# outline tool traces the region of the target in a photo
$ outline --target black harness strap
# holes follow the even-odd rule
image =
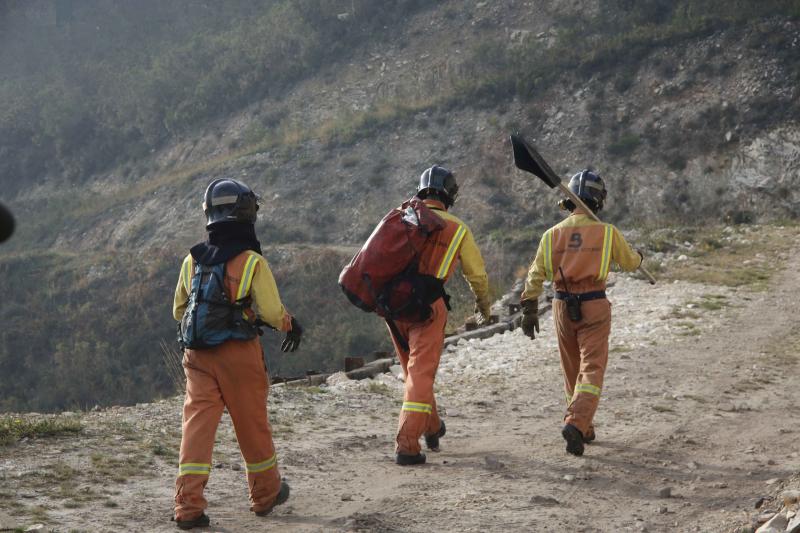
[[[394,339],[403,350],[407,352],[410,348],[407,340],[399,331],[395,322],[390,318],[385,318],[386,322]]]

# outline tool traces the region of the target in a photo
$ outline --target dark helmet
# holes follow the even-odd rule
[[[607,195],[607,191],[604,183],[598,174],[589,169],[585,169],[580,172],[575,174],[569,181],[568,188],[591,208],[595,212],[600,211],[603,207]],[[563,204],[571,211],[575,207],[571,201],[567,200]]]
[[[248,186],[236,180],[228,178],[220,178],[212,181],[204,193],[203,210],[207,218],[206,228],[218,222],[231,221],[254,224],[256,220],[259,207],[257,196]]]
[[[7,240],[13,234],[15,225],[14,218],[11,213],[0,203],[0,242]]]
[[[458,194],[458,186],[453,173],[441,166],[435,165],[425,170],[421,175],[418,188],[417,197],[424,199],[431,195],[437,196],[448,207],[452,206],[455,202]]]

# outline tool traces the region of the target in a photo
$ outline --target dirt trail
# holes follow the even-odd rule
[[[541,338],[531,342],[516,331],[490,339],[460,344],[444,353],[438,395],[449,425],[442,452],[428,454],[429,465],[403,469],[392,463],[392,446],[401,386],[394,378],[302,390],[274,389],[271,408],[281,468],[293,487],[292,499],[266,520],[247,513],[245,481],[228,417],[221,426],[208,493],[213,531],[431,531],[731,531],[750,520],[757,498],[773,494],[800,469],[797,376],[800,327],[793,295],[800,292],[800,237],[794,232],[783,269],[772,278],[770,290],[761,292],[679,282],[650,285],[622,276],[610,292],[614,317],[609,368],[597,420],[598,441],[580,458],[566,455],[559,431],[563,407],[561,379],[550,316],[544,318]],[[174,531],[169,521],[180,405],[178,398],[153,404],[85,414],[86,434],[79,439],[40,440],[0,451],[0,479],[5,512],[27,518],[39,511],[40,522],[57,531]],[[100,465],[110,465],[103,480],[87,475]],[[66,485],[94,496],[82,499],[64,493]],[[685,309],[696,310],[694,323],[687,324]],[[672,490],[669,499],[658,495],[666,487]],[[65,471],[61,478],[44,472]]]

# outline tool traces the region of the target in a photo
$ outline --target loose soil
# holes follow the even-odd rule
[[[795,295],[800,292],[800,235],[796,229],[783,230],[783,255],[759,259],[777,269],[765,288],[734,287],[677,281],[652,286],[628,276],[618,276],[609,292],[614,318],[609,366],[596,423],[598,439],[581,458],[566,455],[560,433],[564,405],[562,380],[550,316],[543,317],[541,337],[532,342],[516,330],[481,341],[463,342],[444,351],[437,388],[448,431],[439,453],[428,453],[428,465],[402,468],[393,464],[393,438],[403,384],[394,376],[311,388],[273,387],[269,406],[282,473],[292,486],[292,498],[266,519],[248,512],[245,476],[228,416],[219,429],[212,474],[207,490],[212,531],[463,531],[546,531],[561,532],[672,531],[732,532],[752,523],[758,498],[770,498],[796,480],[800,470],[797,379],[800,332]],[[81,414],[85,430],[80,436],[28,440],[0,450],[0,526],[23,527],[39,522],[52,531],[172,531],[171,502],[180,434],[181,397],[150,404]]]

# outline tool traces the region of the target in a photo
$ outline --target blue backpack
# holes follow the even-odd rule
[[[228,340],[250,340],[258,335],[258,326],[246,318],[244,311],[250,307],[252,298],[248,295],[232,303],[227,293],[224,282],[225,276],[225,262],[213,265],[195,264],[190,286],[188,304],[179,326],[179,341],[183,348],[202,349],[217,346]]]

